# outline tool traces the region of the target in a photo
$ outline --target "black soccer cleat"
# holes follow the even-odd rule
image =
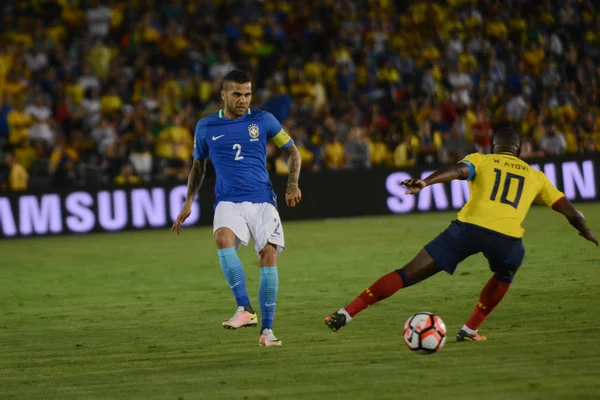
[[[487,337],[480,335],[478,332],[473,335],[468,334],[467,332],[462,329],[456,334],[456,338],[457,342],[470,341],[476,342],[485,341]]]
[[[346,325],[346,315],[337,312],[331,315],[330,315],[325,318],[325,323],[333,332],[337,332],[342,327]]]

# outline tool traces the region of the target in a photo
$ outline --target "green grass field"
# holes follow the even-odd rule
[[[446,227],[455,214],[439,214],[285,223],[287,247],[279,262],[280,287],[274,332],[285,342],[282,348],[259,348],[257,329],[225,331],[220,323],[231,315],[236,307],[218,264],[210,229],[186,229],[181,237],[165,231],[6,241],[0,243],[0,399],[470,399],[598,399],[600,395],[600,269],[600,250],[581,239],[562,217],[540,208],[531,211],[526,226],[526,260],[506,298],[482,327],[489,340],[484,343],[456,343],[453,336],[467,318],[490,274],[482,256],[473,257],[461,265],[453,278],[442,273],[431,280],[402,291],[358,316],[350,325],[334,335],[323,324],[324,316],[344,305],[382,274],[404,265],[425,243]],[[449,340],[441,352],[430,357],[413,354],[403,345],[401,329],[406,319],[417,310],[439,313],[449,328]],[[252,247],[241,250],[252,300],[256,303],[258,273]],[[581,209],[594,229],[600,231],[600,205],[583,205]]]

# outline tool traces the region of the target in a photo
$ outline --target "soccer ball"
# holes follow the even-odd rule
[[[444,346],[446,339],[446,326],[440,317],[428,312],[420,312],[411,316],[405,323],[403,337],[408,348],[417,353],[422,354],[432,354],[438,351]]]

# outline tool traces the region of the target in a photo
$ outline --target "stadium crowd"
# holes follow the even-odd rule
[[[149,181],[186,180],[197,119],[220,109],[220,78],[235,67],[251,71],[254,84],[253,107],[268,110],[280,120],[300,149],[304,170],[395,167],[455,162],[471,151],[490,152],[492,127],[512,123],[524,137],[521,153],[524,158],[600,151],[600,15],[591,0],[448,0],[444,1],[342,0],[109,0],[4,0],[0,28],[0,153],[4,162],[0,172],[1,188],[14,191],[50,185],[136,184]],[[287,174],[286,159],[270,146],[268,164],[272,173]]]

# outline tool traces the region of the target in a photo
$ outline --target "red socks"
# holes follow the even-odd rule
[[[379,279],[344,308],[347,313],[352,317],[372,305],[389,297],[405,286],[405,282],[397,271],[392,271]],[[498,281],[496,278],[492,277],[487,283],[481,292],[479,301],[465,325],[470,329],[476,331],[482,323],[493,310],[501,301],[510,287],[510,283]]]
[[[465,325],[470,329],[476,331],[482,323],[493,310],[501,301],[507,292],[510,286],[510,283],[498,281],[492,276],[481,292],[479,301],[476,306]]]
[[[376,303],[394,294],[404,286],[403,280],[397,271],[392,271],[375,282],[369,288],[364,291],[345,308],[345,309],[352,318],[359,312]]]

